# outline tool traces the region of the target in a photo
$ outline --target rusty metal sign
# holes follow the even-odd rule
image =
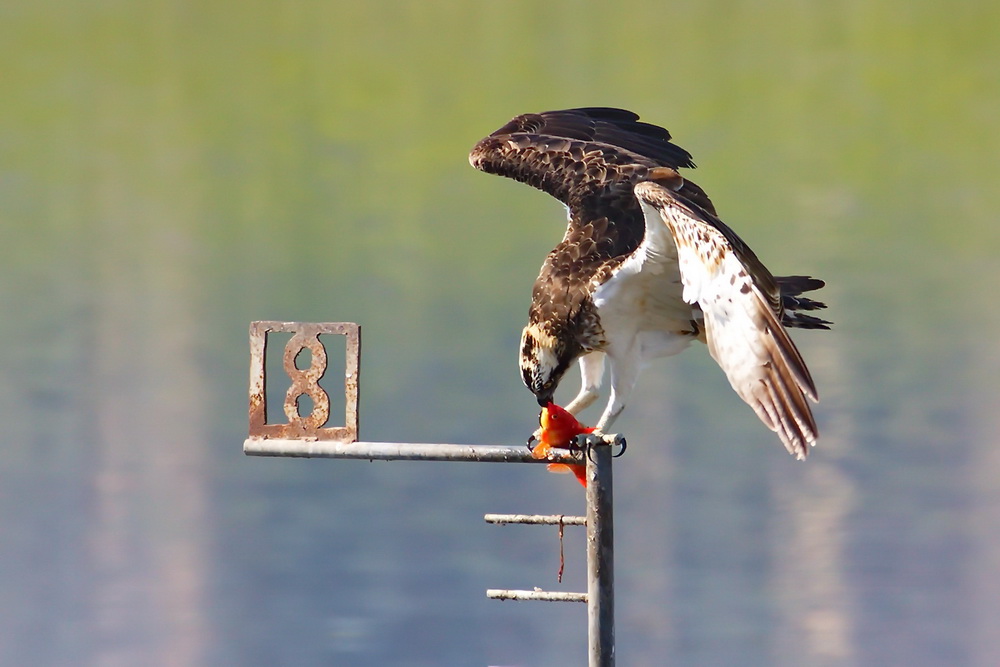
[[[273,439],[333,440],[345,443],[357,442],[358,436],[358,395],[360,356],[360,326],[355,323],[313,323],[266,321],[257,321],[250,324],[251,361],[249,393],[249,434],[250,438]],[[290,383],[283,406],[287,424],[267,423],[267,408],[265,386],[265,359],[268,333],[293,333],[283,352],[283,367]],[[319,336],[325,334],[345,336],[346,342],[346,358],[344,383],[345,401],[345,421],[343,426],[325,426],[330,418],[330,396],[319,384],[327,369],[328,360],[327,351]],[[299,369],[294,361],[303,350],[309,350],[311,361],[309,368]],[[312,410],[306,415],[301,415],[299,402],[305,396],[312,400]]]

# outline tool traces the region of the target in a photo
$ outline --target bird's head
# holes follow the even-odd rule
[[[539,405],[545,407],[551,402],[556,389],[566,371],[578,355],[578,350],[561,337],[551,334],[538,324],[532,323],[525,327],[522,333],[520,352],[520,366],[523,382],[535,396]]]

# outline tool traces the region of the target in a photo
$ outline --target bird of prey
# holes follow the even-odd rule
[[[817,427],[807,399],[818,400],[814,382],[786,327],[828,329],[829,322],[806,313],[826,306],[802,294],[823,287],[823,281],[803,275],[774,277],[741,238],[721,220],[707,194],[678,170],[695,166],[689,153],[670,141],[669,132],[624,109],[593,107],[520,115],[476,144],[469,161],[478,170],[511,178],[546,192],[567,206],[569,217],[564,237],[546,257],[533,288],[530,309],[519,347],[522,378],[541,406],[547,406],[567,370],[579,359],[583,386],[566,408],[574,415],[597,400],[606,362],[610,368],[611,396],[595,428],[605,434],[625,406],[641,368],[652,358],[677,354],[695,340],[704,342],[736,392],[797,458],[804,459],[817,438]]]

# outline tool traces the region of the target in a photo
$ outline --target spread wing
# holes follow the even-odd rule
[[[663,230],[667,230],[674,243],[685,303],[698,305],[704,315],[704,331],[710,353],[726,374],[734,390],[752,408],[767,427],[776,432],[790,453],[802,460],[817,437],[817,428],[806,398],[817,400],[816,389],[804,361],[779,320],[781,314],[772,294],[778,294],[775,280],[739,238],[712,215],[687,202],[673,191],[657,183],[647,182],[636,185],[635,193],[645,216],[646,238],[639,253],[653,261],[661,254],[651,244],[670,242]]]
[[[694,167],[690,153],[670,141],[672,135],[662,127],[639,121],[639,115],[623,109],[592,107],[520,115],[477,143],[468,157],[474,168],[523,182],[550,194],[568,207],[570,218],[565,239],[549,259],[566,265],[549,267],[549,273],[557,277],[567,270],[587,277],[615,268],[618,262],[637,248],[644,234],[643,216],[632,190],[638,182],[650,181],[667,186],[697,210],[714,219],[717,228],[739,252],[761,290],[776,310],[782,309],[782,289],[743,241],[718,218],[713,203],[698,185],[680,175],[677,169]]]
[[[667,130],[638,120],[638,115],[626,110],[610,108],[580,108],[520,115],[477,143],[469,155],[470,163],[477,169],[517,180],[542,190],[564,203],[570,210],[570,233],[590,226],[601,231],[599,241],[610,242],[610,246],[597,249],[608,258],[631,252],[638,245],[643,233],[642,215],[633,193],[634,184],[641,181],[679,178],[676,169],[694,166],[690,154],[670,141],[671,136]],[[697,185],[684,180],[683,195],[713,213],[712,203]]]
[[[694,166],[689,153],[671,142],[668,130],[638,120],[638,115],[626,110],[610,108],[581,108],[520,115],[477,143],[469,155],[470,163],[477,169],[517,180],[546,192],[565,204],[570,214],[563,240],[549,253],[536,280],[529,315],[530,322],[576,321],[589,307],[591,285],[603,283],[639,245],[644,235],[643,215],[632,189],[636,183],[661,179],[680,182],[685,198],[714,214],[712,203],[699,186],[681,178],[676,169]]]

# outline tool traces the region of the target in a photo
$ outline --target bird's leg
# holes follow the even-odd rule
[[[580,357],[579,362],[581,373],[581,387],[577,396],[564,408],[574,416],[594,403],[599,396],[599,389],[603,380],[605,355],[602,351],[593,351]]]
[[[593,433],[603,436],[618,417],[623,410],[636,382],[640,365],[640,359],[638,354],[628,354],[620,358],[614,358],[611,367],[611,390],[608,403]]]

